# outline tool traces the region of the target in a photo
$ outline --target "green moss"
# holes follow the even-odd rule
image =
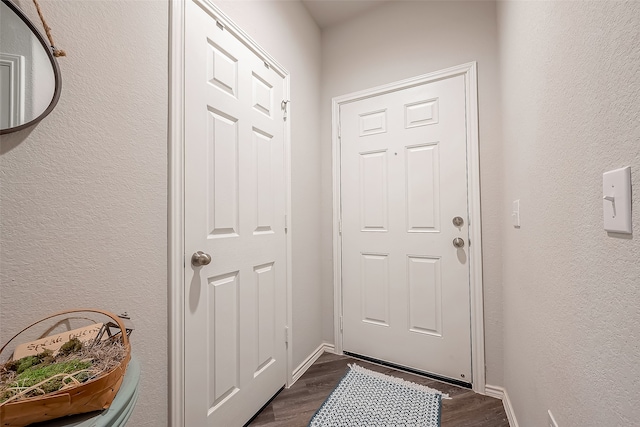
[[[34,366],[39,364],[40,363],[40,359],[36,356],[28,356],[18,360],[17,364],[16,369],[17,374],[21,374],[25,371]]]
[[[73,338],[64,344],[63,344],[59,351],[60,355],[67,355],[76,352],[80,351],[82,348],[82,342],[77,338]]]
[[[46,349],[44,351],[40,353],[36,356],[40,361],[41,364],[45,364],[48,365],[54,362],[54,358],[52,350]]]
[[[58,390],[62,387],[62,379],[60,378],[56,378],[47,382],[40,387],[44,392],[45,394],[48,393],[54,392]]]
[[[57,391],[64,385],[73,382],[68,378],[64,382],[61,377],[51,378],[60,374],[69,374],[87,369],[92,366],[92,361],[82,361],[72,354],[82,350],[82,344],[78,339],[72,339],[65,344],[55,358],[51,350],[46,350],[34,356],[29,356],[13,361],[7,362],[3,368],[16,373],[12,380],[3,383],[0,389],[0,404],[26,388],[42,383],[38,388],[40,392],[49,393]],[[75,380],[82,382],[87,381],[91,375],[87,371],[74,375]]]
[[[47,365],[53,363],[54,359],[52,351],[47,349],[40,353],[34,356],[28,356],[14,361],[10,361],[5,364],[6,369],[20,374],[30,367],[38,365],[43,364]]]
[[[18,376],[12,386],[30,387],[43,381],[46,379],[59,374],[66,373],[71,373],[91,367],[91,362],[85,362],[78,360],[72,360],[65,362],[52,364],[45,366],[34,366],[27,369]],[[61,387],[62,383],[58,382],[57,388],[53,388],[51,391],[56,391]],[[55,384],[47,385],[42,389],[55,387]],[[49,382],[54,384],[58,380],[54,380]]]

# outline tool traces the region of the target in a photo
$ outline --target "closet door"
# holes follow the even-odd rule
[[[217,22],[206,2],[188,0],[186,5],[185,102],[185,337],[185,402],[187,426],[242,426],[276,393],[286,384],[286,242],[284,218],[285,209],[284,116],[281,106],[286,80],[262,59],[230,29]]]

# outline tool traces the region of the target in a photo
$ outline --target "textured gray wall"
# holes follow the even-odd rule
[[[133,350],[142,363],[141,393],[130,426],[167,426],[167,118],[168,4],[164,1],[59,1],[40,1],[58,46],[69,55],[59,59],[63,83],[61,99],[54,111],[34,128],[0,137],[0,343],[33,320],[64,308],[98,307],[117,312],[128,311],[133,317],[136,329],[132,336]],[[20,5],[39,24],[32,2],[22,0]]]
[[[4,342],[18,328],[44,314],[71,307],[99,307],[132,314],[136,325],[132,345],[143,367],[142,392],[130,426],[167,426],[167,197],[168,3],[164,1],[65,1],[41,1],[58,46],[70,55],[59,59],[63,81],[62,99],[51,115],[33,129],[0,137],[0,342]],[[320,236],[319,205],[320,178],[318,116],[320,81],[320,31],[299,2],[215,2],[291,72],[292,128],[292,205],[294,310],[293,340],[294,368],[321,344],[321,294],[318,256]],[[33,10],[32,2],[23,0],[20,5],[28,12]]]
[[[504,192],[501,206],[504,242],[504,379],[520,426],[545,426],[547,409],[551,409],[560,427],[637,426],[640,419],[640,308],[640,243],[638,239],[640,228],[640,110],[640,2],[499,2],[498,11],[501,48],[504,138]],[[634,235],[626,238],[608,236],[603,229],[602,172],[625,166],[632,166],[634,209],[633,213]],[[521,199],[521,229],[510,227],[511,201]]]

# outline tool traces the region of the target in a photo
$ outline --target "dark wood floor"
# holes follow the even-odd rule
[[[311,418],[347,371],[347,364],[354,363],[369,369],[398,377],[434,388],[449,394],[452,399],[443,401],[442,418],[442,427],[510,427],[501,400],[477,394],[470,390],[427,378],[343,356],[324,353],[291,388],[283,390],[255,419],[249,426],[254,427],[262,426],[275,427],[306,427]]]

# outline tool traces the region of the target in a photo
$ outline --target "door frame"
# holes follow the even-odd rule
[[[6,67],[9,71],[9,80],[2,83],[8,83],[10,100],[9,113],[9,128],[13,128],[23,124],[25,112],[25,60],[24,56],[5,53],[0,53],[0,67]]]
[[[340,105],[401,90],[423,84],[462,75],[465,79],[467,143],[467,178],[469,217],[470,298],[472,387],[475,392],[485,394],[484,312],[483,301],[482,252],[481,228],[480,188],[477,87],[477,65],[475,61],[442,70],[352,93],[332,98],[332,140],[333,210],[334,327],[335,352],[343,355],[342,310],[342,246],[341,223],[341,185],[340,112]]]
[[[168,149],[168,303],[168,314],[169,422],[172,427],[183,427],[185,423],[185,341],[184,337],[185,319],[184,304],[185,276],[187,257],[184,252],[185,198],[184,186],[185,180],[184,150],[185,146],[184,130],[185,44],[185,15],[186,1],[192,0],[171,0],[169,8],[169,76]],[[196,0],[205,6],[217,22],[236,37],[275,71],[284,78],[283,96],[287,102],[286,119],[284,123],[284,160],[286,216],[286,299],[288,342],[286,352],[286,387],[292,384],[292,277],[291,174],[291,128],[290,73],[210,0]]]

